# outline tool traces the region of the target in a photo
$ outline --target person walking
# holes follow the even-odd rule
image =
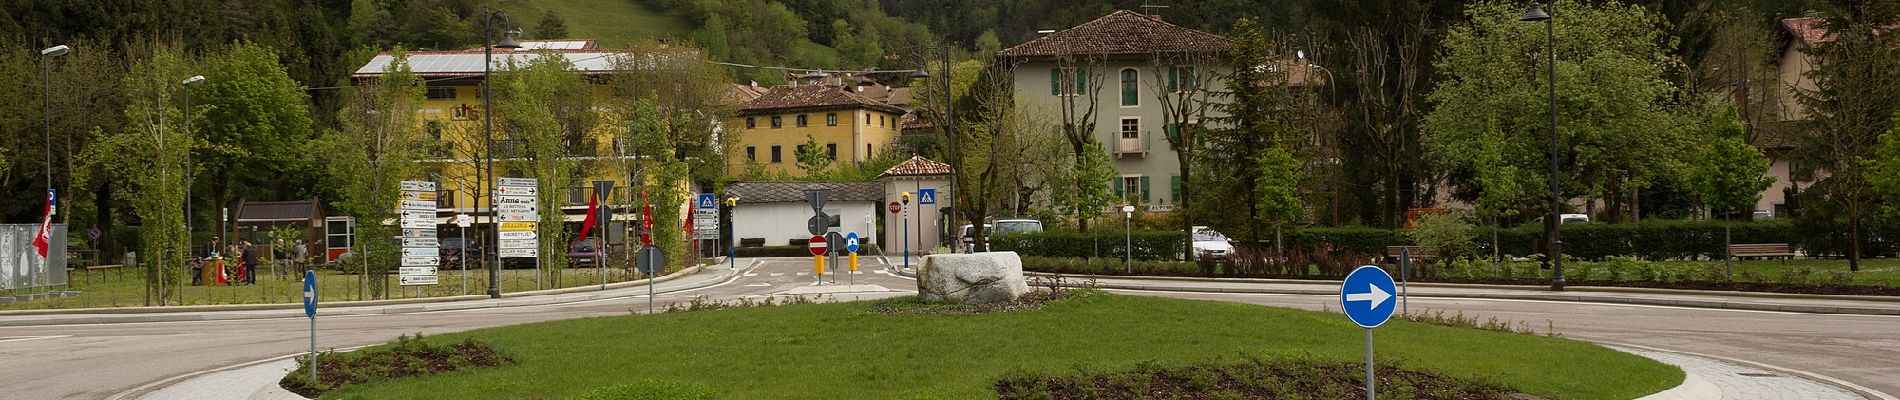
[[[256,249],[252,243],[247,240],[242,242],[241,249],[241,257],[243,265],[240,272],[243,284],[255,284],[256,272],[256,266],[259,260]]]
[[[273,256],[271,262],[273,274],[281,280],[285,277],[287,266],[286,267],[287,259],[286,242],[281,238],[274,241],[271,249]]]
[[[309,263],[308,254],[308,246],[303,239],[297,239],[295,245],[292,249],[293,262],[299,267],[298,275],[301,276]]]

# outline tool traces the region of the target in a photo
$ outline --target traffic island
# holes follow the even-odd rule
[[[888,312],[916,307],[892,302],[923,303],[918,299],[787,305],[553,321],[431,336],[423,341],[446,345],[474,337],[515,358],[516,364],[421,378],[408,378],[341,386],[323,397],[430,399],[501,398],[573,398],[595,390],[646,380],[712,387],[720,399],[994,398],[998,382],[1012,376],[1065,376],[1081,371],[1139,371],[1146,365],[1170,370],[1231,360],[1303,358],[1317,362],[1362,365],[1364,330],[1335,314],[1222,302],[1115,295],[1093,290],[1086,295],[1049,300],[1034,308],[978,313]],[[1508,391],[1543,398],[1632,399],[1676,386],[1685,380],[1681,370],[1652,360],[1576,340],[1393,320],[1375,331],[1378,366],[1468,382],[1489,383]],[[1320,369],[1288,375],[1300,381],[1331,379]],[[1400,399],[1397,383],[1379,397]]]

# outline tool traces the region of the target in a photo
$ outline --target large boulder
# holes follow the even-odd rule
[[[952,301],[973,304],[980,304],[1012,301],[1031,291],[1024,278],[1020,257],[1015,252],[993,252],[989,253],[931,255],[925,257],[918,271],[918,289],[923,301]]]

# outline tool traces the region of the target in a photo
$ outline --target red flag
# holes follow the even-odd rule
[[[54,213],[55,201],[54,192],[51,190],[48,191],[49,196],[46,203],[45,213],[38,232],[32,244],[37,250],[39,256],[43,258],[48,256],[50,244],[50,228],[51,218]]]
[[[588,238],[589,231],[598,223],[597,218],[598,214],[596,197],[589,196],[588,211],[583,223],[582,229],[577,240]]]

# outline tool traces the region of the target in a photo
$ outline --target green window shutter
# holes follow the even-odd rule
[[[1142,194],[1142,199],[1144,203],[1151,201],[1153,197],[1150,190],[1150,177],[1146,176],[1140,176],[1140,190]]]
[[[1173,202],[1177,204],[1181,203],[1181,176],[1176,175],[1171,177],[1171,197]]]
[[[1057,68],[1053,68],[1050,70],[1051,74],[1051,95],[1060,95],[1062,78],[1061,69]]]
[[[1170,66],[1168,70],[1169,71],[1168,78],[1168,85],[1169,91],[1178,91],[1178,78],[1179,72],[1177,67]]]
[[[1163,127],[1171,144],[1174,143],[1178,143],[1180,138],[1179,133],[1180,133],[1175,124],[1167,124]]]
[[[1077,86],[1076,90],[1076,94],[1081,95],[1087,95],[1088,93],[1087,89],[1088,85],[1088,75],[1086,70],[1078,68],[1074,72],[1076,79]]]
[[[1196,90],[1195,84],[1194,71],[1194,67],[1182,67],[1180,73],[1180,79],[1183,81],[1182,84],[1186,91],[1192,91]]]
[[[1116,177],[1111,180],[1114,193],[1116,197],[1124,197],[1124,190],[1123,179],[1120,177]]]
[[[1197,147],[1205,147],[1205,141],[1206,135],[1202,132],[1197,131],[1196,137],[1194,141]]]

